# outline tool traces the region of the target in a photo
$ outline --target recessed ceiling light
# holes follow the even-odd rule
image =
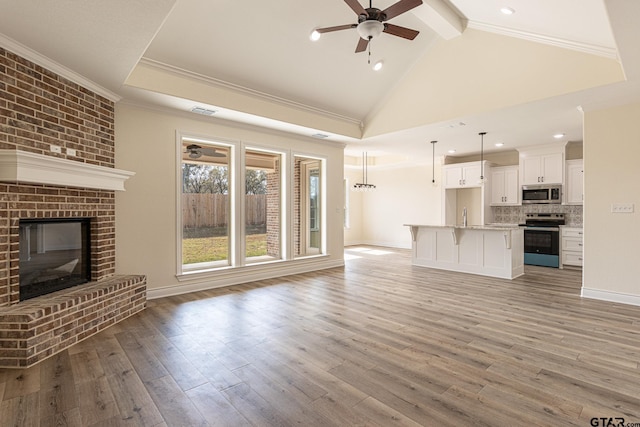
[[[382,60],[381,60],[377,62],[376,62],[373,67],[372,67],[374,71],[378,71],[382,69],[384,64]]]
[[[316,41],[320,39],[321,35],[318,31],[314,29],[310,35],[310,40],[312,41]]]
[[[447,151],[449,152],[448,153],[452,154],[456,152],[456,151],[455,149],[451,149]]]
[[[511,15],[515,13],[515,11],[513,8],[507,7],[504,7],[500,8],[501,13],[505,14],[506,15]]]
[[[504,146],[504,143],[500,142],[496,143],[495,144],[496,147],[500,147]]]
[[[558,133],[553,135],[553,137],[556,139],[560,139],[564,137],[566,135],[563,133]]]

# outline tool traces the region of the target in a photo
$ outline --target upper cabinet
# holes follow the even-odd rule
[[[522,173],[523,185],[542,184],[563,184],[563,170],[564,157],[562,153],[556,153],[552,154],[527,156],[522,159]]]
[[[521,185],[563,184],[564,184],[565,158],[565,149],[566,143],[562,144],[557,144],[537,146],[519,149],[520,157],[520,179]]]
[[[571,160],[567,161],[567,177],[565,189],[566,203],[569,204],[576,204],[580,205],[583,204],[583,186],[584,178],[583,159]]]
[[[519,170],[518,166],[508,166],[504,167],[496,167],[491,169],[491,206],[512,205],[519,205],[519,199],[520,190],[519,181]]]
[[[479,162],[473,162],[447,165],[443,166],[443,178],[444,188],[454,188],[477,187],[482,185],[480,178],[482,173],[481,163]]]
[[[490,207],[491,185],[491,165],[486,160],[482,162],[478,161],[443,165],[442,170],[442,224],[449,225],[462,224],[462,212],[467,208],[469,225],[480,225],[492,222],[493,215]],[[484,180],[480,179],[484,172]]]

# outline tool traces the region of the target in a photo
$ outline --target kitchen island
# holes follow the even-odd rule
[[[412,239],[412,265],[469,273],[501,278],[512,279],[524,274],[524,236],[523,231],[519,226],[501,225],[456,226],[422,225],[404,224],[410,228]]]

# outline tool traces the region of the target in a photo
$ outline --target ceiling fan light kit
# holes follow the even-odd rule
[[[385,28],[383,23],[379,21],[371,20],[366,20],[357,25],[357,31],[361,38],[368,41],[375,37],[379,36],[383,32]]]

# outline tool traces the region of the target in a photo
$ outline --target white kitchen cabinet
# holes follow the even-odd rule
[[[564,173],[564,157],[563,153],[550,153],[552,154],[533,155],[527,156],[521,159],[522,177],[522,185],[553,184],[562,184],[564,180],[563,171]]]
[[[472,162],[468,163],[464,163],[448,165],[443,166],[443,176],[444,188],[454,188],[477,187],[481,185],[480,178],[482,171],[480,162]]]
[[[573,160],[567,161],[567,177],[565,189],[566,193],[566,203],[569,204],[579,205],[583,204],[583,186],[584,180],[583,159]]]
[[[519,195],[520,191],[519,180],[519,170],[518,166],[492,167],[490,176],[491,184],[491,206],[510,205],[515,205],[519,204]]]
[[[565,227],[561,227],[561,265],[582,267],[583,263],[583,228]]]

